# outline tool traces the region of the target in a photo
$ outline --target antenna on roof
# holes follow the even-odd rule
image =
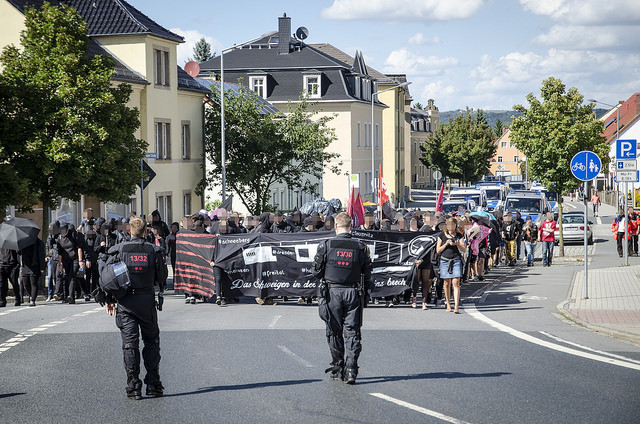
[[[305,27],[299,27],[296,31],[294,35],[294,36],[297,40],[301,41],[307,38],[309,33],[308,29]]]

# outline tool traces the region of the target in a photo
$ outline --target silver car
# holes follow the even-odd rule
[[[563,226],[563,234],[564,242],[578,242],[583,243],[584,239],[584,215],[581,213],[565,213],[562,218]],[[589,245],[593,244],[593,234],[591,225],[594,223],[589,220],[587,227],[587,242]],[[559,237],[559,232],[557,229],[555,232],[556,245],[558,243]]]

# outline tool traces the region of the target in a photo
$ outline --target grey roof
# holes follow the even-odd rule
[[[207,85],[202,84],[190,75],[179,66],[177,66],[178,88],[182,90],[192,91],[206,93],[211,92]]]
[[[353,57],[330,44],[326,43],[320,43],[318,44],[310,44],[310,46],[324,53],[329,56],[341,61],[345,63],[353,64],[356,62],[356,58]],[[381,80],[388,79],[386,75],[369,66],[366,66],[366,70],[368,75],[376,80]],[[356,54],[358,55],[361,53],[357,52]]]
[[[279,110],[270,103],[263,98],[254,93],[250,91],[246,92],[258,99],[259,104],[261,104],[261,114],[280,114]],[[198,83],[204,87],[208,87],[208,90],[213,91],[219,92],[220,88],[220,82],[207,79],[199,78],[193,79]],[[235,96],[240,95],[240,85],[232,83],[225,82],[224,87],[225,91],[230,90]]]
[[[124,0],[47,0],[53,5],[65,4],[76,9],[88,25],[89,36],[129,35],[147,34],[171,40],[180,43],[184,41],[182,37],[166,29]],[[39,9],[45,0],[7,0],[24,13],[25,6],[33,6]]]
[[[353,60],[349,63],[307,44],[293,41],[294,46],[289,54],[278,54],[276,34],[272,34],[245,47],[229,51],[224,56],[225,81],[237,82],[239,78],[243,78],[243,85],[248,85],[249,81],[248,75],[259,73],[267,73],[266,98],[271,102],[284,102],[297,99],[303,91],[303,74],[318,72],[321,76],[321,98],[312,101],[371,101],[356,96],[355,84],[364,82],[356,80],[356,76],[360,76],[353,67]],[[200,76],[209,77],[220,72],[220,55],[200,64]],[[332,46],[332,51],[340,51]]]

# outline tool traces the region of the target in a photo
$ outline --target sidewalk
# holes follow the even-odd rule
[[[560,312],[570,319],[595,331],[600,332],[640,344],[640,265],[632,265],[634,266],[593,269],[588,271],[588,299],[584,299],[584,271],[577,271],[573,277],[568,299],[557,306]]]

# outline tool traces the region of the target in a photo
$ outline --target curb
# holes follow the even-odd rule
[[[571,294],[576,283],[576,279],[577,271],[573,273],[573,276],[569,288],[568,297],[563,301],[557,305],[558,314],[561,320],[565,321],[567,324],[580,326],[591,331],[629,342],[636,345],[640,346],[640,336],[633,334],[609,328],[605,326],[595,324],[585,321],[571,313],[569,310],[569,305],[572,301]]]

